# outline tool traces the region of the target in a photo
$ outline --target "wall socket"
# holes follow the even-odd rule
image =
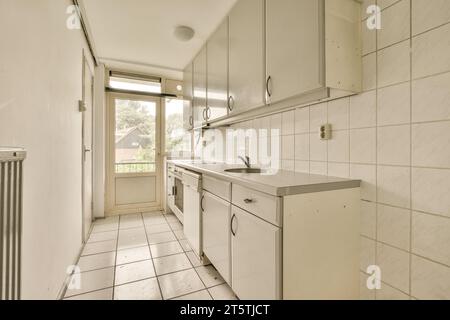
[[[332,128],[331,124],[325,124],[321,126],[320,125],[319,131],[320,139],[323,140],[330,140],[332,137]]]

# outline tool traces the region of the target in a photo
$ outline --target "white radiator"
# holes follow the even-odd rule
[[[19,300],[21,296],[21,246],[22,224],[22,192],[23,170],[23,162],[26,156],[26,152],[22,149],[12,148],[0,148],[0,289],[0,300]]]

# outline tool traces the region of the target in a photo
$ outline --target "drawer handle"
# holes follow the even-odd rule
[[[233,236],[236,236],[236,233],[233,228],[233,224],[235,219],[236,219],[236,215],[234,214],[233,214],[230,225],[231,232]]]
[[[244,202],[247,204],[253,203],[255,201],[252,199],[244,199]]]
[[[205,211],[203,206],[203,202],[205,197],[205,195],[203,195],[200,202],[201,211],[204,212]]]

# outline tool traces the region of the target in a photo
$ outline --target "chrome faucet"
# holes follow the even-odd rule
[[[250,157],[246,156],[245,157],[245,158],[241,156],[238,157],[238,158],[243,161],[247,168],[251,168],[251,164]]]

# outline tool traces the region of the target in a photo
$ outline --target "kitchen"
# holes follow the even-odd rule
[[[4,0],[5,25],[13,24],[13,17],[38,11],[53,17],[45,32],[71,44],[62,55],[53,50],[28,59],[38,75],[52,64],[51,57],[72,70],[50,69],[59,76],[58,108],[51,102],[55,93],[45,80],[38,83],[42,95],[32,101],[18,95],[19,81],[6,81],[9,94],[1,95],[0,114],[12,122],[0,121],[0,144],[24,147],[26,151],[8,150],[0,158],[9,163],[15,159],[24,164],[23,261],[39,261],[36,238],[46,245],[42,254],[58,272],[52,273],[42,264],[39,278],[29,262],[22,265],[24,277],[15,288],[2,288],[0,299],[9,300],[21,291],[23,299],[105,300],[450,300],[449,210],[450,174],[449,105],[450,1],[400,0],[229,0],[214,4],[207,0],[127,2],[86,0],[66,1],[49,11],[38,5],[28,10]],[[17,130],[21,107],[28,104],[37,106],[27,124],[47,137],[46,153],[30,133]],[[9,34],[10,46],[3,60],[21,62],[23,58],[14,54],[20,43]],[[34,123],[48,112],[54,125],[44,129]],[[22,175],[18,168],[1,164],[2,180],[8,171]],[[67,72],[78,75],[70,87],[62,80]],[[46,237],[42,236],[47,219],[55,225]],[[28,52],[37,52],[37,43],[27,38]],[[47,213],[42,220],[30,214],[33,208]],[[34,37],[29,25],[22,27],[24,37]],[[66,143],[63,152],[55,129]],[[64,157],[64,165],[52,158],[57,154]],[[2,200],[2,218],[9,206]],[[5,65],[8,80],[14,71]],[[63,207],[70,207],[61,216],[56,214]],[[41,190],[34,181],[45,181]],[[45,190],[58,190],[58,197]],[[37,102],[49,100],[48,107]],[[36,64],[38,58],[47,64]]]

